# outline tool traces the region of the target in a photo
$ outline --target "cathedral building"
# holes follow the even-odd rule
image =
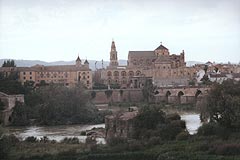
[[[6,75],[12,72],[16,72],[18,74],[18,78],[21,83],[24,84],[24,82],[29,81],[34,81],[36,86],[37,85],[44,81],[44,82],[48,84],[51,83],[58,83],[66,85],[66,86],[75,84],[80,83],[84,84],[88,89],[92,88],[92,72],[90,68],[89,67],[89,63],[86,59],[83,64],[82,62],[79,56],[78,56],[76,60],[76,61],[75,65],[61,65],[51,66],[37,65],[30,67],[2,67],[0,68],[0,72],[2,72]]]
[[[159,87],[169,86],[173,86],[188,85],[189,81],[195,76],[195,72],[190,68],[186,66],[184,49],[179,55],[174,54],[170,54],[169,49],[162,45],[162,44],[152,51],[129,51],[127,65],[125,66],[120,66],[118,63],[117,53],[116,46],[114,41],[112,41],[110,53],[110,64],[106,68],[102,70],[101,77],[106,85],[117,84],[122,88],[140,88],[143,86],[146,79],[152,79],[153,83]]]

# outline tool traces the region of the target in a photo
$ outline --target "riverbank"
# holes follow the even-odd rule
[[[6,159],[17,160],[23,159],[28,160],[50,160],[54,159],[61,160],[69,159],[88,160],[133,160],[198,160],[232,160],[236,160],[240,159],[240,155],[238,151],[237,153],[236,147],[239,146],[239,140],[236,136],[238,135],[233,135],[227,140],[223,140],[220,138],[215,136],[211,137],[200,136],[194,135],[185,140],[164,141],[158,142],[142,142],[134,141],[126,143],[120,142],[114,146],[104,145],[95,145],[78,143],[64,142],[60,143],[44,142],[18,142],[11,140],[8,144],[12,145],[8,149],[8,153]]]

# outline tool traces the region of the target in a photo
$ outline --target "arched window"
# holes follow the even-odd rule
[[[112,72],[110,71],[108,71],[107,74],[107,76],[112,76]]]
[[[122,71],[121,74],[121,76],[125,77],[126,76],[126,72],[124,71]]]
[[[141,74],[141,72],[140,71],[136,71],[136,76],[140,76]]]
[[[134,72],[133,71],[129,71],[128,75],[129,73],[129,77],[133,77],[134,76]]]
[[[119,76],[119,72],[118,71],[114,71],[114,76]]]

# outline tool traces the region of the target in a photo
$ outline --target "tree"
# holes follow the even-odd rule
[[[16,67],[16,65],[14,61],[15,60],[6,60],[8,61],[4,61],[4,64],[3,62],[2,67]]]
[[[27,125],[29,124],[29,120],[27,116],[27,106],[22,103],[17,101],[14,108],[13,107],[12,120],[12,125],[22,126]]]
[[[165,121],[165,113],[160,110],[160,108],[147,106],[144,106],[140,111],[140,112],[136,117],[134,121],[134,125],[137,129],[138,128],[155,129],[159,123],[164,123]]]
[[[153,99],[154,95],[155,92],[157,87],[153,85],[152,81],[151,79],[147,79],[144,84],[144,86],[142,90],[142,92],[144,100],[145,101],[148,103]]]
[[[209,116],[211,122],[215,122],[227,128],[240,128],[240,81],[237,82],[232,80],[227,80],[229,81],[225,81],[221,84],[214,84],[208,96],[207,101],[207,110],[206,110],[209,114],[210,118]]]
[[[85,90],[81,85],[74,87],[68,87],[61,85],[51,84],[51,85],[39,87],[34,90],[29,94],[25,96],[26,105],[28,105],[30,109],[28,117],[35,119],[38,123],[46,125],[66,124],[89,123],[99,122],[100,118],[102,120],[101,116],[96,108],[90,102],[91,97],[90,93]]]

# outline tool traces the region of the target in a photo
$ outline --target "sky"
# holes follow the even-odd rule
[[[110,49],[112,40],[114,39],[118,53],[118,59],[127,59],[129,50],[155,50],[161,43],[168,48],[171,54],[179,54],[183,49],[185,52],[185,61],[216,62],[225,62],[240,63],[240,0],[90,0],[0,0],[0,58],[32,60],[55,61],[61,60],[66,61],[75,60],[79,54],[81,59],[98,60],[109,60]]]

